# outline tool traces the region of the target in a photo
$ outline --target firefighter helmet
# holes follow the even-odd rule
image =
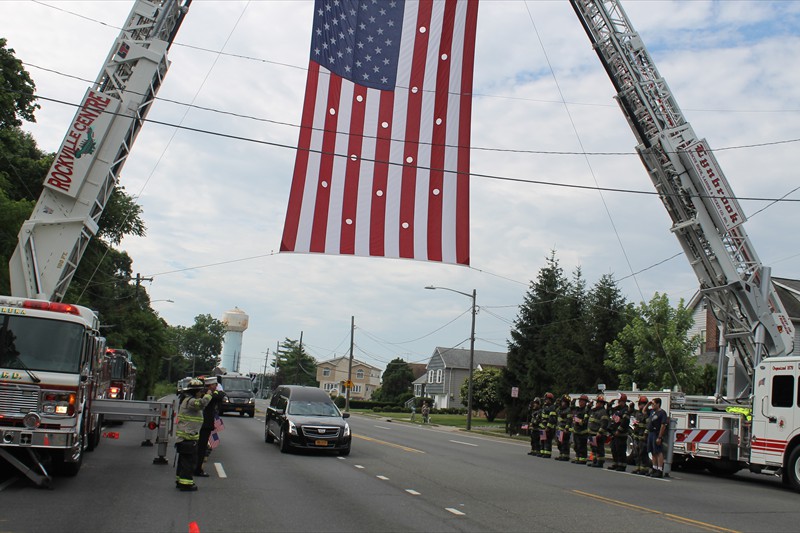
[[[589,399],[587,395],[586,394],[582,394],[579,398],[579,400],[588,401]]]
[[[541,401],[539,397],[535,397],[533,400],[533,403],[541,403]]]
[[[606,403],[604,396],[602,394],[598,394],[596,398],[596,403]]]
[[[623,393],[620,393],[618,400],[618,403],[623,403],[627,402],[627,395]]]
[[[549,392],[548,391],[545,395],[545,399],[548,400],[553,400],[554,398],[554,397],[553,393]]]
[[[648,403],[648,398],[645,396],[643,395],[639,397],[638,402],[640,404],[644,404]]]
[[[571,399],[569,395],[565,394],[561,397],[561,401],[563,402],[570,403],[571,401]]]
[[[198,379],[194,379],[190,380],[186,387],[187,390],[195,389],[200,389],[204,388],[204,384],[202,380]]]

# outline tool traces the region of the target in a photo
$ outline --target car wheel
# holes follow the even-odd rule
[[[265,424],[265,432],[264,436],[266,444],[267,443],[273,443],[274,439],[273,435],[269,432],[268,426],[269,425]]]
[[[242,417],[246,414],[242,411],[239,413],[240,417]]]
[[[339,455],[342,456],[347,456],[350,454],[351,448],[349,445],[348,447],[339,451]]]
[[[289,453],[289,446],[287,433],[285,428],[283,428],[280,435],[279,446],[281,453]]]

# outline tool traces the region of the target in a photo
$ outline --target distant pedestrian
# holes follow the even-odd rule
[[[430,419],[430,407],[428,403],[423,401],[423,405],[421,411],[422,416],[423,420],[423,424],[428,424]]]
[[[416,420],[416,408],[415,404],[412,404],[411,407],[411,416],[410,421],[413,422]]]
[[[589,434],[588,427],[589,411],[588,396],[584,394],[579,397],[573,413],[572,424],[572,430],[576,457],[572,462],[578,464],[586,464],[588,459],[587,442]]]
[[[588,425],[589,435],[593,456],[592,461],[588,463],[591,466],[599,468],[603,467],[605,460],[605,448],[608,431],[609,418],[605,399],[603,395],[597,395],[594,407],[590,412]]]
[[[660,398],[656,397],[650,403],[651,408],[648,413],[648,450],[652,457],[652,469],[650,473],[650,477],[663,477],[664,458],[663,445],[663,441],[668,425],[668,418],[665,411],[661,408],[662,402]]]
[[[613,460],[613,464],[608,467],[608,469],[626,472],[627,466],[627,454],[628,436],[630,432],[630,419],[629,408],[626,395],[621,393],[610,413],[609,433],[611,437],[611,451]]]

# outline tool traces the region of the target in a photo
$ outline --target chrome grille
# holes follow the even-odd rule
[[[303,435],[308,438],[317,439],[334,439],[338,437],[341,429],[335,426],[303,426],[302,429]]]
[[[21,385],[5,384],[0,386],[0,414],[13,417],[21,417],[30,412],[37,412],[39,401],[39,387],[27,385]]]

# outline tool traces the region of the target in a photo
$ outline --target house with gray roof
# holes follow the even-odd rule
[[[470,354],[470,349],[436,347],[426,367],[427,371],[424,375],[414,381],[414,396],[425,396],[433,398],[435,408],[464,407],[460,392],[462,384],[468,379]],[[505,368],[507,364],[507,353],[478,350],[474,350],[473,371],[488,367]]]

